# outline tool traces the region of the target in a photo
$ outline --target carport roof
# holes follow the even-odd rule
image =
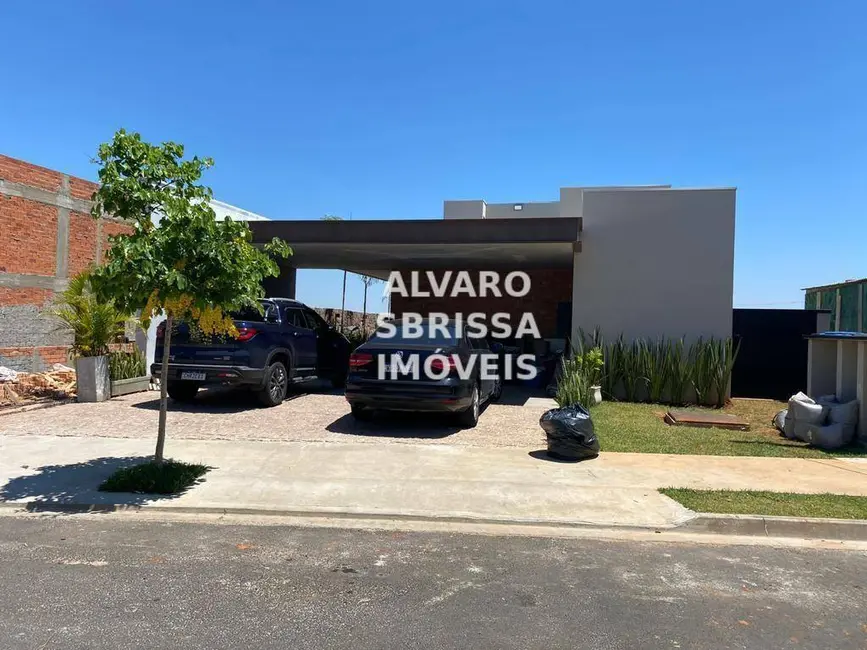
[[[580,251],[580,236],[582,223],[580,218],[553,217],[546,218],[327,221],[321,220],[287,221],[262,221],[249,223],[255,243],[265,243],[276,237],[286,240],[295,251],[288,263],[297,268],[377,269],[384,270],[451,268],[460,269],[570,268],[574,253]]]

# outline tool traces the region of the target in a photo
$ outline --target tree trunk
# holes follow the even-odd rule
[[[160,399],[158,433],[157,442],[154,457],[154,462],[158,465],[162,465],[164,458],[164,452],[166,429],[167,401],[167,386],[168,368],[170,353],[170,349],[173,320],[172,316],[168,313],[165,323],[164,347],[161,364],[160,381]]]
[[[343,278],[342,301],[341,305],[340,326],[340,330],[342,334],[345,330],[345,297],[346,293],[347,271],[344,269]]]

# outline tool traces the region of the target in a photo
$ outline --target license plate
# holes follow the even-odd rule
[[[206,378],[206,373],[202,372],[190,371],[181,372],[180,378],[183,380],[187,380],[204,381]]]

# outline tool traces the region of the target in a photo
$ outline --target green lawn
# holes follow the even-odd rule
[[[768,400],[748,400],[736,399],[723,411],[744,417],[751,425],[751,430],[746,432],[721,429],[669,426],[662,421],[668,407],[657,404],[641,404],[614,402],[604,402],[592,409],[591,413],[602,451],[740,456],[766,456],[818,458],[840,455],[867,455],[867,451],[863,447],[827,452],[809,447],[804,443],[784,439],[771,425],[771,419],[778,410],[785,407],[785,403]]]
[[[707,513],[743,514],[775,516],[818,517],[849,519],[867,519],[867,497],[830,494],[801,494],[758,491],[698,490],[674,488],[665,488],[658,491],[692,510]]]

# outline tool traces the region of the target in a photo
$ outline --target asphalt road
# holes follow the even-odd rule
[[[155,522],[106,516],[0,517],[0,648],[8,650],[166,648],[177,649],[212,648],[545,648],[640,649],[661,648],[867,648],[867,556],[864,552],[482,536],[459,534],[373,532],[328,529]]]

